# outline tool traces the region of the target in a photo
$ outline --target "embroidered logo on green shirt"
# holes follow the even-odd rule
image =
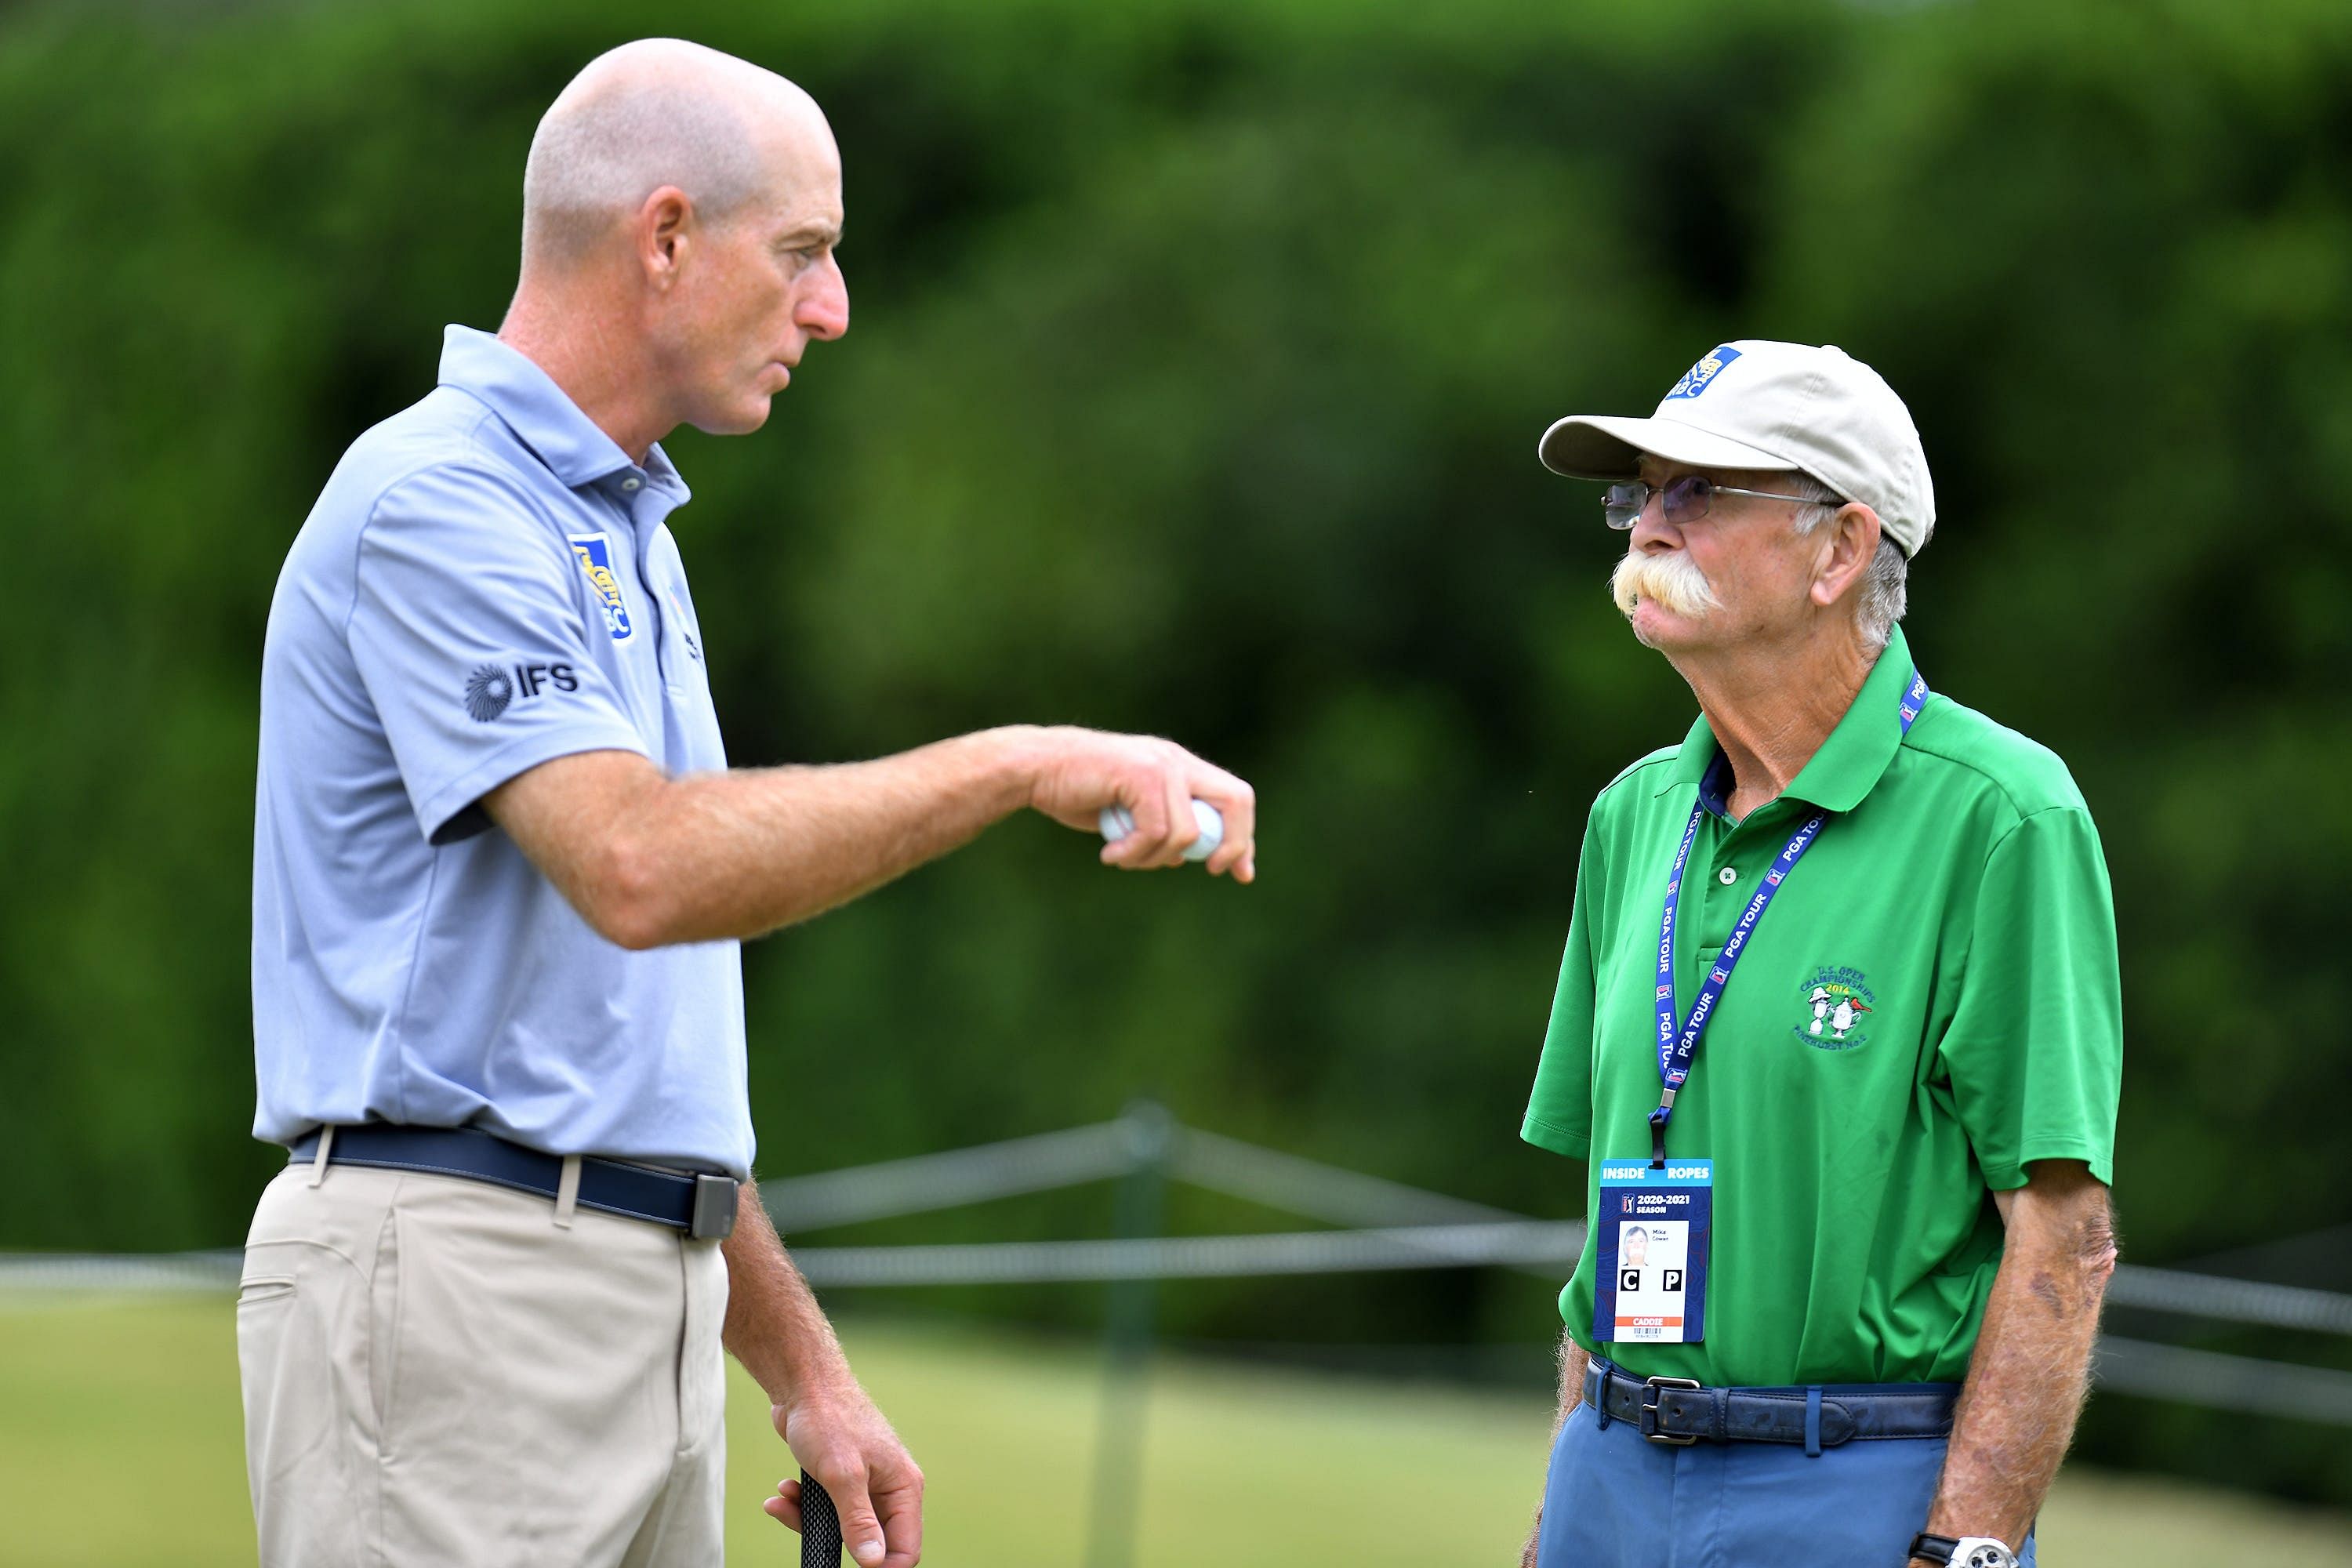
[[[1871,1038],[1864,1022],[1876,1009],[1876,998],[1862,971],[1847,966],[1822,965],[1801,986],[1804,1012],[1791,1032],[1807,1044],[1821,1049],[1842,1050],[1862,1047]]]

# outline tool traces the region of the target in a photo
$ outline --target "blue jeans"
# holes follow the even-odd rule
[[[1571,1413],[1550,1458],[1539,1539],[1538,1568],[1903,1568],[1909,1542],[1926,1524],[1947,1445],[1943,1438],[1856,1439],[1809,1458],[1801,1446],[1755,1442],[1668,1446],[1645,1441],[1634,1424],[1617,1419],[1602,1429],[1597,1411],[1588,1404]],[[2020,1552],[2024,1568],[2036,1562],[2030,1537]]]

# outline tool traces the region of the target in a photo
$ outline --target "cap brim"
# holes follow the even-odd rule
[[[1672,462],[1700,468],[1795,471],[1799,465],[1756,447],[1677,421],[1654,416],[1570,416],[1552,424],[1539,441],[1538,457],[1547,468],[1567,477],[1603,480],[1628,480],[1638,477],[1638,458],[1646,454]]]

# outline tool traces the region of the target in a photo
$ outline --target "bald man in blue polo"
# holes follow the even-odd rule
[[[868,763],[730,770],[708,681],[705,635],[669,519],[689,492],[657,442],[681,423],[724,435],[757,430],[808,345],[847,330],[838,152],[817,106],[782,78],[694,45],[648,40],[589,64],[542,119],[525,173],[522,278],[498,334],[449,328],[434,391],[352,445],[290,550],[272,606],[263,666],[253,907],[258,1137],[290,1150],[249,1232],[238,1314],[250,1486],[264,1563],[709,1565],[722,1556],[724,1345],[770,1394],[779,1435],[838,1501],[846,1545],[865,1568],[911,1566],[920,1555],[922,1474],[863,1391],[756,1199],[738,943],[866,892],[1025,806],[1090,831],[1103,807],[1125,806],[1137,826],[1101,854],[1123,869],[1177,865],[1198,834],[1190,799],[1216,805],[1226,826],[1208,869],[1254,879],[1254,804],[1247,785],[1166,741],[1065,729],[992,730]],[[800,1483],[785,1481],[765,1509],[797,1529]]]

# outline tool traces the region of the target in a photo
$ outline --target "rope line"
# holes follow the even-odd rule
[[[1129,1117],[1066,1131],[763,1183],[761,1194],[786,1235],[950,1208],[1119,1177],[1157,1156],[1171,1177],[1343,1229],[1232,1236],[874,1247],[794,1247],[792,1256],[814,1286],[845,1289],[1258,1277],[1497,1266],[1559,1280],[1580,1254],[1586,1227],[1580,1222],[1545,1221],[1194,1129]],[[2265,1415],[2352,1425],[2352,1373],[2199,1351],[2109,1335],[2101,1337],[2094,1375],[2113,1390]],[[2117,1267],[2107,1289],[2112,1305],[2212,1321],[2352,1337],[2352,1294],[2128,1264]],[[0,1309],[67,1295],[157,1296],[233,1292],[243,1267],[239,1248],[153,1255],[0,1254]]]
[[[807,1175],[761,1181],[761,1194],[780,1230],[787,1234],[944,1209],[1069,1186],[1121,1175],[1133,1167],[1127,1123],[1113,1121],[1051,1133]]]

